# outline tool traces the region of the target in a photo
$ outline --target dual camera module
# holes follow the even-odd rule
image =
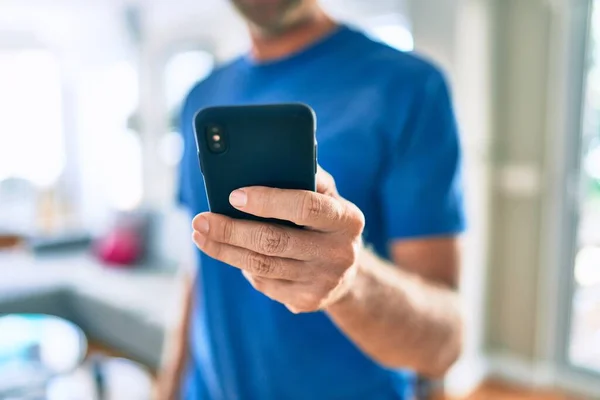
[[[210,151],[217,154],[224,153],[227,149],[228,145],[226,136],[225,132],[223,128],[217,125],[209,125],[206,129],[206,136],[208,147]]]

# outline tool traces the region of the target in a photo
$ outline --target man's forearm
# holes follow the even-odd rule
[[[462,335],[462,319],[458,295],[451,289],[429,283],[420,278],[378,258],[366,249],[360,258],[357,274],[350,292],[326,310],[332,319],[349,338],[368,355],[385,366],[396,368],[410,368],[422,374],[433,377],[443,375],[460,354]]]

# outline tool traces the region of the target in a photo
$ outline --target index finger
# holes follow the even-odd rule
[[[299,190],[280,189],[265,187],[250,187],[233,191],[230,197],[231,204],[236,208],[242,211],[256,216],[290,221],[298,225],[307,227],[326,232],[333,231],[343,228],[346,221],[346,212],[344,203],[327,195],[309,191]]]

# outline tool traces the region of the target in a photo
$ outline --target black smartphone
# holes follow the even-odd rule
[[[263,219],[241,212],[229,204],[229,194],[236,189],[251,186],[263,186],[286,189],[294,189],[315,191],[316,187],[317,151],[315,135],[316,125],[315,113],[309,106],[302,104],[275,104],[271,105],[231,106],[210,107],[201,110],[195,115],[194,122],[195,134],[200,164],[204,179],[210,211],[236,218],[259,220]],[[289,224],[283,221],[273,221]]]

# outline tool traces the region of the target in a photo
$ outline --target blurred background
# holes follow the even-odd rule
[[[177,270],[192,265],[188,216],[176,206],[176,173],[182,150],[178,117],[180,104],[189,89],[217,66],[244,52],[248,44],[245,28],[226,0],[0,0],[0,399],[99,399],[98,386],[109,399],[145,399],[160,361],[163,333],[177,315]],[[416,51],[441,65],[452,84],[465,154],[466,189],[470,227],[464,241],[465,253],[461,288],[467,316],[465,353],[444,381],[446,395],[458,398],[600,398],[600,0],[322,0],[332,14],[401,51]]]

